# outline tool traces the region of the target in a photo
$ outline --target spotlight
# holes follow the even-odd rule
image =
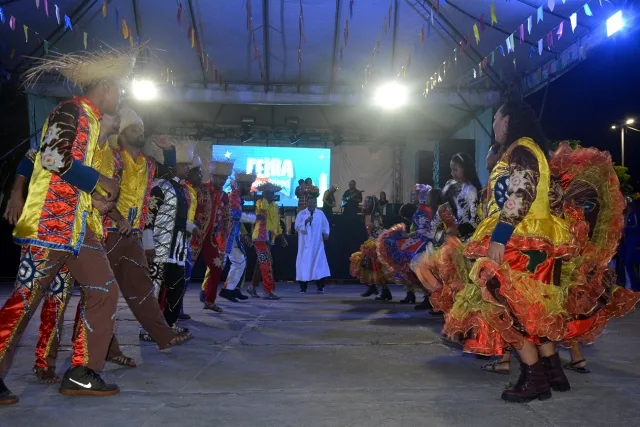
[[[138,80],[133,82],[132,86],[132,90],[133,94],[136,99],[146,101],[155,99],[157,96],[157,89],[154,82],[147,80]]]
[[[611,128],[612,129],[614,130],[618,128],[617,127],[616,125],[612,125]]]
[[[626,126],[627,125],[631,125],[634,124],[635,120],[632,118],[630,118],[625,121]]]
[[[606,21],[607,36],[609,37],[624,28],[624,21],[622,11],[618,11],[609,18]]]
[[[374,102],[379,106],[386,109],[392,109],[397,108],[406,104],[408,96],[408,91],[406,87],[396,82],[391,82],[379,87],[376,92],[374,98]]]

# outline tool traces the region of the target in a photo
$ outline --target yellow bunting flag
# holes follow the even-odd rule
[[[27,26],[25,25],[23,25],[23,28],[25,36],[25,42],[28,42],[28,30],[29,30]]]
[[[133,47],[135,45],[135,41],[132,34],[130,34],[129,37],[130,46]]]
[[[195,30],[193,27],[191,30],[191,36],[190,34],[191,42],[191,48],[195,48]]]
[[[498,23],[498,22],[495,9],[495,4],[493,1],[490,5],[491,24],[493,27],[493,25]]]
[[[84,49],[87,49],[87,40],[88,36],[86,32],[84,32],[83,35],[83,39]]]
[[[128,26],[125,19],[123,17],[121,20],[123,38],[128,40],[129,36],[129,31]]]
[[[108,12],[107,5],[107,0],[103,0],[102,8],[102,12],[103,18],[106,18],[107,16],[107,10]]]
[[[480,38],[479,29],[477,24],[474,24],[473,27],[474,34],[476,42],[476,44],[479,44]]]

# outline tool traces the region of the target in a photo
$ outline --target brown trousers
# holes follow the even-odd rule
[[[176,334],[166,323],[154,290],[154,285],[149,275],[147,261],[140,238],[134,235],[125,237],[117,233],[109,233],[106,240],[106,247],[107,255],[123,296],[136,319],[155,341],[160,348],[165,348]],[[122,355],[117,339],[114,334],[107,354],[109,359]]]
[[[17,346],[27,325],[50,286],[63,266],[68,267],[68,272],[79,282],[81,289],[81,299],[78,306],[73,336],[73,353],[71,366],[84,366],[97,371],[102,369],[113,333],[118,296],[118,286],[106,255],[100,242],[92,231],[87,228],[85,238],[77,257],[68,252],[33,246],[26,246],[22,255],[14,290],[0,311],[0,378],[3,378],[10,367]]]

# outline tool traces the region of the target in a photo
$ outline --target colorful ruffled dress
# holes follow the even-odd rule
[[[420,287],[420,283],[410,267],[411,262],[420,254],[426,250],[427,246],[432,240],[435,234],[435,227],[432,234],[431,224],[434,215],[430,208],[423,204],[419,204],[417,209],[413,216],[410,232],[408,234],[404,224],[397,224],[381,233],[377,240],[377,250],[378,258],[387,269],[395,283],[402,284],[411,290],[415,287]]]
[[[389,272],[379,260],[376,249],[376,240],[383,229],[381,216],[376,210],[374,213],[365,217],[366,229],[369,237],[367,241],[361,245],[360,251],[353,253],[350,258],[350,274],[364,284],[371,285],[378,285],[382,286],[387,284]]]

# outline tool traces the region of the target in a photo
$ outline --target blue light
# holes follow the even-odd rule
[[[624,28],[624,21],[622,11],[619,11],[606,20],[607,36],[609,37]]]

